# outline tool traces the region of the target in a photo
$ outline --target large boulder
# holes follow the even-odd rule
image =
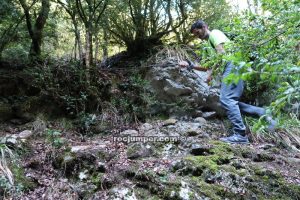
[[[220,83],[214,80],[212,85],[209,85],[205,82],[207,77],[207,73],[194,70],[190,71],[184,68],[180,68],[178,65],[178,59],[175,57],[171,57],[163,61],[152,62],[151,66],[146,74],[146,80],[148,80],[150,84],[150,89],[157,97],[160,103],[156,105],[152,112],[156,113],[163,112],[170,114],[179,114],[192,116],[198,114],[200,110],[209,111],[215,111],[219,115],[223,115],[224,112],[219,101],[219,93]]]

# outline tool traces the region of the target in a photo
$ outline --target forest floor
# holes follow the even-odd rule
[[[133,126],[121,131],[115,130],[110,130],[88,135],[83,135],[70,125],[66,119],[51,121],[45,121],[41,119],[22,125],[14,125],[10,123],[1,123],[0,136],[6,139],[5,143],[13,150],[14,158],[8,165],[12,173],[12,178],[15,186],[13,188],[1,180],[0,196],[4,199],[22,199],[26,200],[55,199],[59,200],[76,199],[126,199],[130,200],[139,199],[269,199],[300,199],[300,150],[290,148],[279,143],[253,141],[248,145],[231,145],[220,142],[218,138],[227,134],[222,121],[218,119],[206,120],[202,117],[197,119],[183,120],[170,119],[166,120],[153,120]],[[129,139],[133,140],[139,138],[145,140],[162,139],[166,141],[125,142]]]

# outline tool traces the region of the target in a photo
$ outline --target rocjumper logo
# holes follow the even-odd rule
[[[181,141],[185,141],[186,139],[186,137],[182,136],[113,136],[113,142],[122,142],[126,143],[137,142],[141,142],[145,143],[150,142],[172,142],[176,143]]]

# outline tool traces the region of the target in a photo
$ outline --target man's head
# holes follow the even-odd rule
[[[204,39],[208,39],[209,35],[209,32],[207,24],[203,21],[201,20],[197,20],[191,27],[191,28],[190,32],[195,36],[196,36],[201,39],[203,40]]]

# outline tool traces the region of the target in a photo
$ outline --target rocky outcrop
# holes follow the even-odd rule
[[[209,86],[205,81],[208,73],[194,70],[190,71],[186,69],[182,69],[177,65],[178,61],[175,59],[170,58],[164,62],[152,64],[146,75],[146,79],[150,82],[150,89],[156,96],[160,104],[155,107],[152,112],[157,113],[162,111],[168,114],[195,116],[199,116],[200,111],[214,111],[220,115],[225,114],[219,102],[219,89],[220,83],[214,82]]]

